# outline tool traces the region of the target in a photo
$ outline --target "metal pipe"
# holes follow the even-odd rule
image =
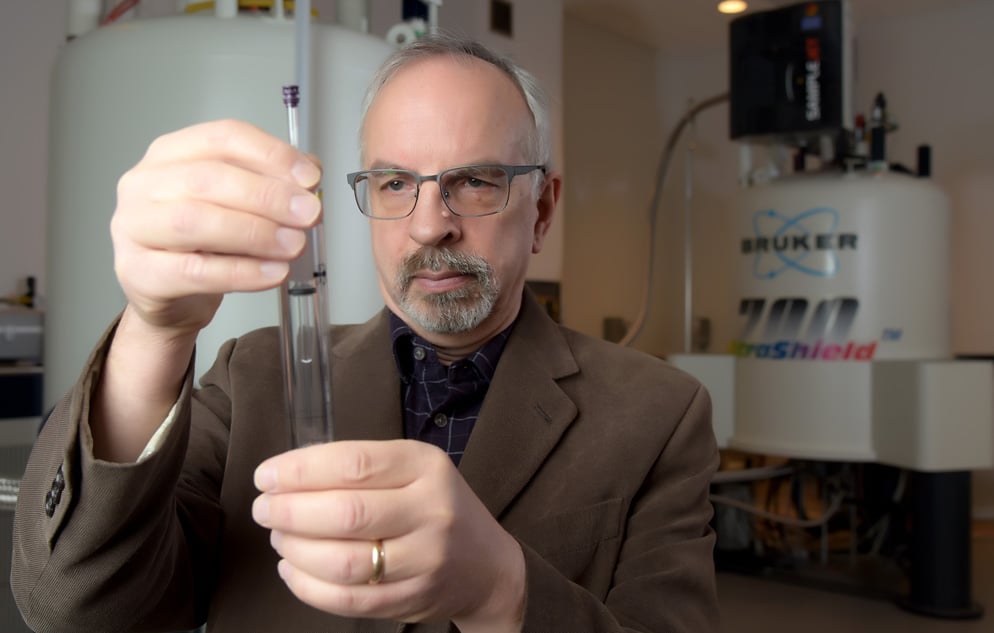
[[[663,189],[674,149],[685,127],[702,111],[727,100],[729,96],[727,92],[704,100],[686,112],[671,132],[662,153],[656,176],[655,187],[649,210],[649,229],[647,233],[648,247],[648,261],[646,278],[641,306],[635,321],[619,344],[628,346],[639,336],[644,328],[651,301],[655,256],[655,235]]]

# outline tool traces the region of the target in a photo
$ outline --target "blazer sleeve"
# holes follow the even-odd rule
[[[524,544],[527,575],[527,600],[523,631],[596,631],[600,633],[639,631],[649,633],[706,633],[719,631],[719,624],[713,555],[715,536],[709,524],[713,511],[709,498],[709,487],[719,459],[711,422],[710,398],[701,385],[692,396],[682,417],[660,453],[624,521],[623,540],[606,599],[602,600],[586,589],[565,579],[560,572]]]
[[[11,575],[11,584],[16,603],[27,624],[40,633],[76,633],[80,631],[171,630],[196,627],[205,619],[207,600],[214,573],[221,518],[218,499],[221,476],[224,426],[219,419],[207,423],[197,442],[189,441],[192,400],[192,359],[177,407],[176,418],[155,453],[136,463],[122,464],[100,461],[93,456],[88,414],[114,329],[112,325],[91,356],[79,381],[54,409],[36,441],[21,484],[15,514]],[[186,463],[199,464],[195,469],[183,469]]]

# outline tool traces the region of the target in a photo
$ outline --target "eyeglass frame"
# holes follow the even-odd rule
[[[543,175],[547,175],[547,166],[542,164],[526,165],[508,165],[493,163],[483,163],[458,166],[445,169],[433,175],[421,175],[411,170],[387,168],[356,171],[346,174],[347,181],[353,192],[358,209],[366,217],[376,220],[398,220],[410,217],[413,213],[419,199],[421,184],[426,181],[433,181],[438,184],[443,202],[448,210],[458,217],[484,217],[500,213],[505,210],[510,200],[511,183],[516,176],[530,173],[536,170],[541,170]],[[493,211],[476,215],[466,215],[458,212],[449,205],[447,192],[442,190],[441,176],[452,171],[470,168],[499,168],[504,171],[507,176],[507,196],[503,205]],[[406,214],[395,217],[387,217],[370,215],[363,211],[356,189],[356,180],[361,174],[398,173],[407,174],[413,177],[416,183],[415,195],[410,209]]]

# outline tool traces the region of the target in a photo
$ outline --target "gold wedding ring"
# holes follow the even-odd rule
[[[380,583],[385,574],[385,553],[382,540],[378,539],[372,542],[372,573],[367,583],[373,585]]]

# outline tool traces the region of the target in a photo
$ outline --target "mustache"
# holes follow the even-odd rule
[[[447,248],[439,248],[428,246],[423,246],[406,258],[402,263],[397,275],[398,286],[405,290],[409,287],[414,277],[419,271],[428,270],[433,272],[448,271],[474,276],[478,280],[482,281],[490,275],[491,267],[485,259],[479,256],[460,252]]]

